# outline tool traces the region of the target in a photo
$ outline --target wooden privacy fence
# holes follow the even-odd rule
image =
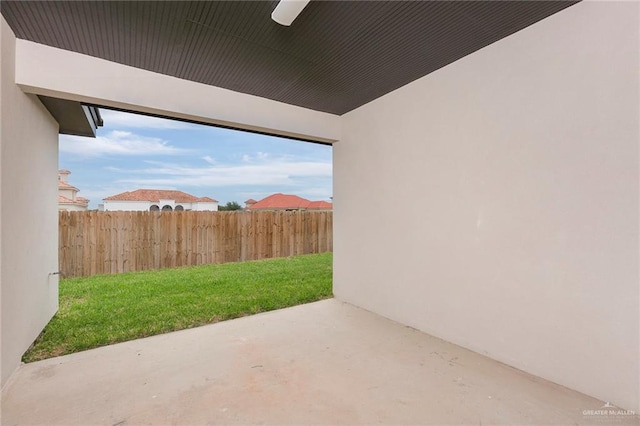
[[[64,278],[195,265],[253,260],[332,251],[332,211],[312,211],[206,212],[59,212],[59,254],[60,270]]]

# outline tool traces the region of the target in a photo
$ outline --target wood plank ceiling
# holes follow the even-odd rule
[[[277,1],[20,1],[2,0],[0,10],[18,38],[24,39],[152,71],[317,110],[341,115],[574,4],[562,1],[312,1],[290,28],[281,26],[269,19]]]

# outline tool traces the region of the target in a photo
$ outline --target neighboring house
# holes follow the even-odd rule
[[[257,201],[251,198],[245,201],[245,210],[247,210],[252,206],[257,203]]]
[[[199,197],[180,191],[172,190],[140,189],[135,191],[126,192],[105,198],[102,207],[104,211],[194,211],[218,211],[218,201],[208,197]]]
[[[332,203],[324,201],[311,201],[295,195],[277,193],[269,196],[259,201],[251,199],[245,201],[245,210],[290,210],[332,210]]]
[[[87,211],[89,200],[83,197],[77,195],[79,189],[73,186],[68,183],[68,175],[72,172],[63,169],[58,171],[58,207],[59,211]]]

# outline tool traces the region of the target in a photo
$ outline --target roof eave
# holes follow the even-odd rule
[[[89,137],[96,137],[97,128],[103,126],[103,121],[97,107],[85,105],[76,101],[66,100],[39,95],[39,99],[58,123],[59,125],[59,133],[64,134]]]

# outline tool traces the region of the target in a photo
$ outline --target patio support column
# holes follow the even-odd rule
[[[58,259],[57,161],[58,125],[35,95],[24,94],[15,83],[16,38],[4,19],[0,17],[1,44],[0,87],[0,324],[0,385],[4,386],[12,373],[19,365],[22,356],[58,308]]]

